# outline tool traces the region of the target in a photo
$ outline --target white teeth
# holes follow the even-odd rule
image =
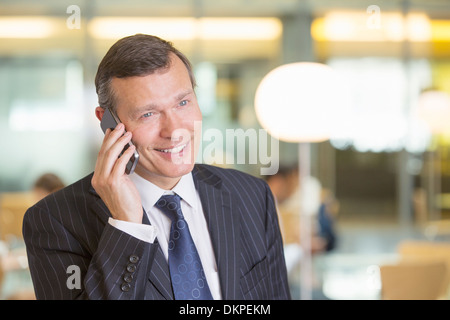
[[[157,151],[161,151],[167,153],[177,153],[184,149],[186,145],[186,144],[182,145],[181,146],[170,149],[162,149]]]

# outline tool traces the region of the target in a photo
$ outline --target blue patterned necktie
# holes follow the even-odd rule
[[[172,222],[170,232],[170,236],[168,248],[168,254],[169,266],[175,300],[212,300],[212,298],[198,253],[189,231],[189,227],[182,214],[179,195],[164,195],[157,201],[156,205],[161,211],[169,217]]]

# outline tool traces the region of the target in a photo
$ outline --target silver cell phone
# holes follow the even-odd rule
[[[114,129],[120,121],[118,117],[109,109],[111,108],[106,108],[100,124],[102,131],[103,129],[104,134],[109,127],[111,130],[115,130]],[[137,164],[139,159],[139,155],[137,151],[135,150],[128,163],[127,162],[125,173],[129,174],[133,173]],[[127,148],[132,145],[132,144],[131,140],[124,148],[119,156],[120,157]]]

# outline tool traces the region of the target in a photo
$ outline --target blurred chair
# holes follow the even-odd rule
[[[26,300],[35,299],[33,290],[27,289],[22,282],[24,277],[28,278],[29,273],[22,233],[23,218],[26,210],[36,202],[33,192],[12,192],[0,194],[0,239],[5,247],[0,257],[0,287],[3,298],[10,300]],[[11,287],[11,281],[16,281],[18,282]],[[5,292],[5,287],[8,287],[10,292]]]
[[[0,239],[8,243],[15,239],[22,240],[22,226],[24,214],[28,208],[34,204],[35,199],[32,193],[28,192],[19,192],[15,193],[4,193],[0,195]]]
[[[441,241],[412,240],[403,240],[398,247],[398,251],[401,261],[406,262],[443,262],[446,266],[447,271],[445,279],[443,280],[444,284],[442,295],[447,298],[450,298],[450,243]]]
[[[445,280],[447,276],[447,269],[446,265],[443,261],[427,262],[417,261],[411,262],[403,262],[393,265],[384,265],[380,266],[381,287],[381,298],[384,300],[434,300],[441,299],[445,284]]]

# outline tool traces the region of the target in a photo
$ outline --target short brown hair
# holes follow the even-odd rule
[[[170,58],[169,54],[172,53],[179,57],[186,67],[188,71],[193,89],[196,85],[191,63],[186,56],[173,46],[171,42],[162,39],[155,36],[143,34],[138,34],[126,37],[119,40],[110,48],[100,63],[97,72],[95,79],[96,90],[100,107],[105,108],[111,108],[114,112],[117,108],[114,93],[111,87],[111,81],[114,77],[121,78],[136,76],[146,76],[160,69],[169,67],[170,63]]]

